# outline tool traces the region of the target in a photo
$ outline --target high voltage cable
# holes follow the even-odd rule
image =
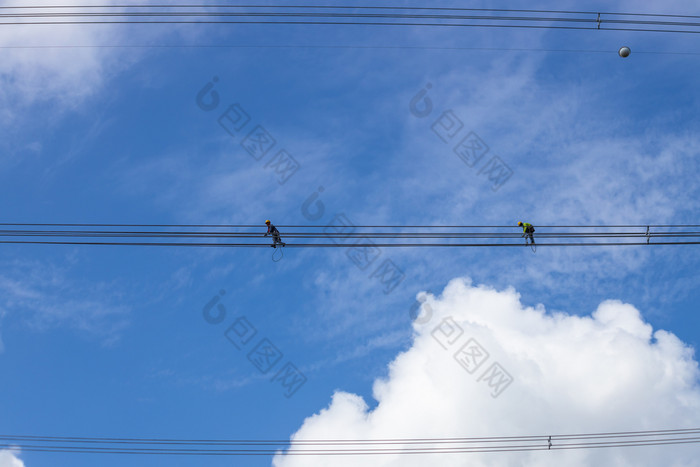
[[[249,224],[229,225],[193,224],[19,224],[1,223],[0,244],[89,245],[103,246],[252,247],[270,246],[267,242],[251,242],[263,236],[263,227]],[[295,225],[280,225],[289,248],[372,247],[451,247],[522,246],[520,228],[512,226],[386,226],[358,226],[334,223],[325,226]],[[665,245],[692,245],[700,243],[700,225],[673,225],[539,226],[537,236],[539,246],[572,246]],[[334,243],[323,243],[318,240],[330,240]],[[576,229],[573,231],[564,231],[560,229]]]
[[[209,4],[139,4],[109,5],[84,5],[28,5],[0,6],[0,10],[5,9],[40,9],[99,8],[111,9],[124,8],[210,8],[233,9],[249,8],[272,9],[308,9],[369,10],[405,10],[456,11],[487,11],[521,13],[550,13],[604,15],[629,16],[646,16],[688,18],[700,18],[700,16],[694,15],[659,14],[645,13],[614,12],[559,10],[519,9],[487,8],[445,7],[424,7],[360,5],[270,5],[251,4],[237,5]]]
[[[229,228],[254,228],[265,227],[262,223],[258,224],[164,224],[94,223],[7,223],[0,223],[0,226],[50,226],[59,227],[64,226],[81,227],[181,227],[204,228],[208,227]],[[700,224],[615,224],[563,225],[542,225],[538,224],[536,228],[644,228],[648,227],[653,228],[665,227],[670,228],[698,228]],[[513,225],[476,225],[472,224],[466,225],[413,225],[387,224],[385,225],[352,225],[357,228],[520,228]],[[330,225],[308,224],[275,224],[279,227],[292,228],[326,228]]]
[[[16,13],[1,13],[0,18],[8,19],[0,25],[89,24],[255,24],[351,25],[459,27],[509,27],[563,29],[594,29],[653,32],[698,33],[700,29],[669,29],[674,27],[687,28],[700,28],[700,23],[693,21],[697,16],[681,15],[587,12],[583,11],[483,9],[455,8],[306,5],[110,5],[106,6],[92,5],[60,5],[51,7],[21,6],[3,7],[2,11],[30,10]],[[551,22],[568,23],[563,26],[521,23],[536,23]],[[63,12],[67,9],[91,9],[92,11]],[[176,11],[182,9],[197,8],[201,11]],[[496,21],[496,24],[484,24],[479,21]],[[100,18],[96,20],[77,21],[83,18]],[[544,14],[569,15],[565,16],[540,16]],[[112,11],[94,11],[95,7]],[[290,21],[280,19],[295,18],[300,20]],[[425,22],[425,20],[438,20],[443,22]],[[174,18],[173,19],[142,19],[149,18]],[[502,24],[505,22],[515,22],[520,24]],[[462,21],[477,21],[477,23],[466,23]],[[133,11],[137,9],[143,9],[151,11]],[[665,29],[655,29],[649,27],[661,27]],[[588,27],[578,26],[588,23]],[[220,11],[207,11],[215,8]],[[240,18],[235,20],[221,18]],[[214,18],[205,20],[200,18]]]
[[[94,25],[117,24],[223,24],[273,25],[330,25],[334,26],[345,25],[390,26],[415,26],[438,27],[468,27],[501,28],[548,29],[571,30],[590,30],[594,28],[570,26],[517,25],[499,24],[464,24],[442,23],[370,22],[310,21],[226,21],[222,20],[202,21],[189,20],[185,21],[173,21],[159,20],[157,21],[53,21],[31,22],[0,22],[0,26],[7,25]],[[657,29],[641,28],[602,28],[607,31],[652,32],[679,33],[698,34],[700,30]]]
[[[700,434],[700,427],[696,428],[685,428],[658,430],[645,430],[631,431],[554,434],[546,434],[515,436],[459,437],[431,437],[409,438],[350,438],[300,439],[292,441],[288,439],[199,439],[183,438],[101,437],[56,436],[36,435],[11,435],[0,433],[0,440],[37,441],[74,441],[116,443],[179,444],[254,444],[258,443],[269,444],[305,444],[334,443],[366,444],[379,443],[385,444],[396,443],[419,443],[495,441],[520,441],[547,438],[562,440],[601,438],[616,438],[684,434]]]
[[[92,49],[106,48],[120,49],[215,49],[333,49],[372,50],[420,50],[443,51],[479,51],[524,52],[569,53],[592,53],[617,55],[617,50],[567,49],[488,47],[457,47],[435,46],[385,46],[363,45],[300,45],[280,44],[258,45],[226,44],[138,44],[124,45],[108,44],[86,45],[74,45],[68,44],[58,45],[39,44],[37,45],[0,45],[0,50],[25,49]],[[635,54],[666,55],[700,55],[700,52],[641,51],[635,48]]]
[[[107,454],[152,455],[227,456],[268,456],[272,455],[301,456],[396,455],[487,453],[559,450],[612,448],[692,444],[700,444],[700,436],[691,438],[675,438],[634,442],[584,443],[571,443],[554,446],[543,445],[539,446],[526,445],[483,446],[460,448],[439,448],[433,449],[427,448],[405,449],[364,449],[328,450],[316,449],[312,450],[292,449],[282,452],[277,449],[259,450],[251,449],[229,449],[225,450],[203,449],[128,448],[100,448],[61,446],[50,447],[30,445],[0,445],[0,448],[19,448],[25,451],[61,453]]]
[[[571,449],[590,449],[693,444],[700,443],[700,429],[676,429],[672,430],[554,435],[466,438],[317,439],[303,440],[215,440],[136,438],[100,438],[17,435],[0,435],[0,448],[17,448],[25,451],[104,454],[159,455],[255,456],[280,454],[302,456],[454,454],[485,453]]]
[[[487,11],[527,13],[552,13],[575,14],[588,14],[595,15],[599,13],[594,11],[554,10],[519,9],[479,8],[453,7],[418,7],[396,6],[365,6],[333,5],[269,5],[251,4],[239,5],[205,4],[125,4],[123,5],[54,5],[0,6],[0,10],[5,9],[56,9],[83,8],[87,9],[101,8],[108,9],[131,8],[209,8],[232,9],[252,8],[269,9],[318,9],[357,10],[406,10],[455,11]],[[698,16],[683,15],[619,13],[613,12],[600,12],[601,14],[647,16],[663,16],[689,18]]]
[[[526,21],[541,22],[549,21],[558,22],[593,23],[597,25],[598,21],[588,18],[534,17],[491,16],[439,15],[431,15],[423,14],[419,15],[403,14],[363,14],[329,13],[234,13],[222,12],[218,13],[200,12],[134,12],[130,13],[46,13],[24,14],[0,14],[0,18],[70,18],[93,17],[254,17],[287,18],[291,17],[332,18],[343,18],[362,19],[371,18],[394,19],[427,19],[460,20]],[[621,20],[620,20],[608,19],[604,23],[621,24],[667,26],[690,26],[695,27],[700,26],[698,22]],[[48,23],[22,23],[16,24],[50,24]],[[372,24],[363,22],[358,24]],[[438,25],[433,23],[424,25]],[[412,22],[411,25],[420,25]]]
[[[0,240],[0,244],[65,245],[104,246],[138,246],[205,247],[237,248],[252,247],[269,247],[269,244],[247,243],[206,243],[184,242],[98,242],[76,241],[14,241]],[[376,243],[349,243],[345,244],[333,243],[309,243],[301,244],[287,243],[284,248],[384,248],[398,247],[410,248],[423,247],[522,247],[523,243]],[[585,242],[573,243],[569,242],[551,243],[537,242],[537,246],[564,246],[568,247],[579,246],[650,246],[699,245],[700,241],[679,241],[675,242]]]
[[[256,238],[261,236],[260,232],[158,232],[96,231],[11,231],[0,230],[0,237],[63,237],[88,238],[111,237],[146,238]],[[470,232],[440,232],[436,233],[418,232],[378,232],[320,233],[305,232],[301,233],[286,233],[284,237],[313,239],[326,238],[340,238],[344,239],[353,238],[383,239],[402,238],[428,238],[439,239],[462,238],[518,238],[521,234],[513,233],[489,232],[478,233]],[[589,232],[585,233],[569,232],[539,233],[538,238],[637,238],[644,237],[659,238],[682,237],[700,237],[700,232],[656,232],[647,234],[642,232],[637,233],[627,232]]]

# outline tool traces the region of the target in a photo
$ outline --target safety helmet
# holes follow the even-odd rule
[[[517,225],[520,226],[522,226],[523,222],[522,224],[522,221],[519,221]]]
[[[269,219],[265,221],[266,224],[270,224],[271,221]]]

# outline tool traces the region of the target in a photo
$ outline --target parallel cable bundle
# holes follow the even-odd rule
[[[589,449],[691,444],[700,443],[700,428],[646,431],[497,437],[465,438],[461,437],[445,438],[340,439],[280,440],[224,440],[129,438],[67,437],[24,435],[0,435],[0,449],[19,449],[33,452],[112,454],[224,456],[255,456],[280,454],[303,456],[398,455],[433,454],[466,454],[470,453]]]
[[[270,243],[263,237],[265,227],[247,224],[227,225],[199,224],[14,224],[2,223],[0,227],[0,244],[29,244],[127,246],[264,247]],[[498,226],[376,225],[353,226],[341,223],[337,225],[278,225],[288,248],[337,247],[489,247],[523,246],[521,228],[512,226]],[[624,225],[548,226],[538,226],[535,235],[538,246],[623,246],[646,245],[700,245],[700,225]]]
[[[0,7],[0,25],[95,24],[229,24],[346,25],[459,27],[518,28],[585,30],[592,29],[622,31],[687,33],[700,33],[700,16],[638,13],[609,13],[585,11],[428,7],[382,6],[296,5],[267,5],[263,4],[231,5],[205,4],[201,5],[181,4],[161,5],[135,4],[131,5],[88,5],[10,6]]]

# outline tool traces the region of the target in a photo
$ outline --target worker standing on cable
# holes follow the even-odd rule
[[[524,223],[520,220],[517,225],[523,228],[523,237],[529,237],[530,240],[533,245],[535,243],[533,234],[535,231],[534,227],[529,223]]]
[[[267,226],[267,231],[264,236],[272,235],[273,239],[273,244],[270,246],[276,248],[277,244],[283,246],[287,245],[281,239],[279,230],[272,224],[270,220],[266,220],[265,223]]]

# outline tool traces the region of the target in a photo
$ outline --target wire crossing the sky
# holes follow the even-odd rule
[[[250,440],[222,439],[112,438],[24,435],[0,435],[0,449],[20,449],[24,451],[62,453],[211,456],[268,456],[278,454],[303,456],[398,455],[435,454],[463,454],[474,453],[614,448],[693,444],[700,443],[700,428],[596,433],[541,435],[496,437],[404,438],[372,439],[307,439],[293,440],[255,439]]]
[[[39,223],[22,224],[16,223],[0,223],[0,244],[123,246],[144,246],[250,248],[270,246],[269,240],[263,239],[264,227],[250,224],[121,224]],[[359,248],[400,247],[408,248],[425,247],[504,247],[523,246],[522,229],[516,226],[479,225],[353,225],[339,217],[327,225],[278,225],[288,248],[312,248],[355,247]],[[550,225],[536,226],[535,238],[538,246],[590,246],[693,245],[700,244],[700,225],[680,224],[658,225]]]
[[[156,5],[141,4],[125,5],[74,5],[49,6],[21,5],[0,7],[0,26],[23,25],[52,25],[71,24],[75,25],[134,24],[231,24],[302,25],[353,25],[454,27],[521,28],[682,33],[700,33],[700,17],[691,15],[599,12],[561,10],[508,9],[384,6],[292,5],[249,4],[245,5],[186,4]]]

